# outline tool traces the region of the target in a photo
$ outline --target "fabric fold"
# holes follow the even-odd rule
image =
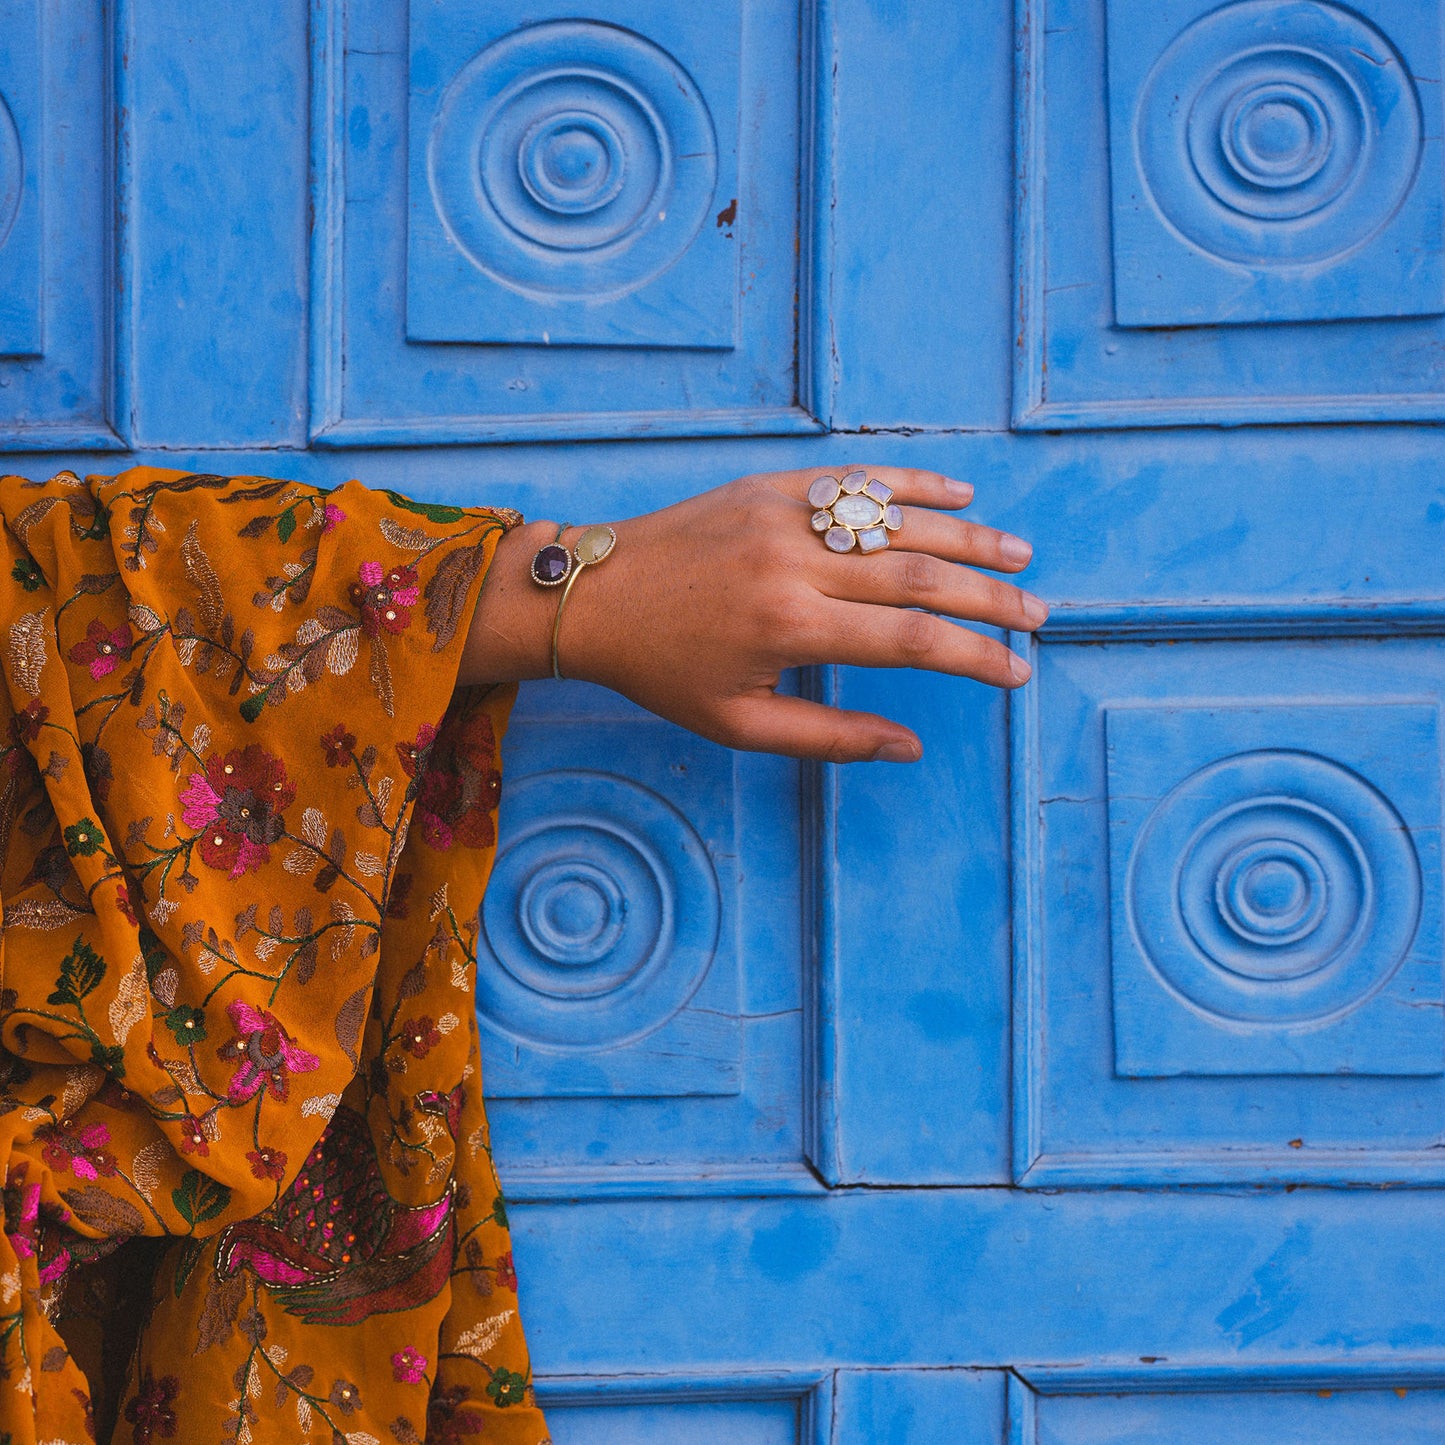
[[[494,852],[501,742],[514,690],[455,687],[467,627],[497,543],[516,513],[418,502],[394,491],[136,468],[115,477],[2,478],[4,695],[0,697],[0,1129],[6,1176],[0,1259],[0,1440],[29,1441],[338,1441],[545,1441],[518,1316],[506,1212],[489,1153],[473,1002],[479,908]]]

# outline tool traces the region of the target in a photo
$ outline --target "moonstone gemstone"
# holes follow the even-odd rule
[[[852,549],[854,545],[854,533],[847,528],[840,526],[833,526],[824,534],[824,540],[829,549],[839,553],[844,553]]]
[[[835,503],[832,509],[833,516],[836,521],[855,530],[867,527],[875,526],[883,520],[883,509],[869,497],[859,494],[844,496]]]
[[[862,553],[868,553],[888,547],[888,539],[886,529],[881,526],[875,526],[858,532],[858,544]]]
[[[839,485],[837,479],[831,476],[824,476],[816,479],[810,485],[807,495],[809,502],[816,508],[828,508],[839,496]]]
[[[885,507],[883,521],[887,529],[895,531],[901,528],[903,521],[902,508],[896,504],[890,504]]]
[[[840,485],[842,491],[846,494],[855,494],[863,491],[866,481],[866,473],[861,470],[855,470],[845,475],[842,479]]]
[[[834,523],[830,512],[825,508],[813,512],[811,519],[811,527],[817,532],[824,532]]]
[[[887,504],[893,496],[893,490],[876,478],[867,482],[863,491],[881,505]]]

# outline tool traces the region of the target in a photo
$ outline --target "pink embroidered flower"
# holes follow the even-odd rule
[[[93,1123],[80,1127],[73,1119],[67,1118],[57,1123],[47,1123],[35,1131],[36,1140],[42,1143],[45,1162],[58,1174],[73,1172],[78,1179],[91,1181],[100,1176],[111,1177],[116,1174],[118,1165],[114,1155],[103,1147],[112,1141],[108,1128],[102,1123]]]
[[[198,843],[204,863],[235,878],[260,867],[270,859],[270,847],[285,832],[284,811],[295,799],[296,787],[286,776],[283,762],[254,743],[224,754],[214,753],[207,759],[204,772],[193,772],[180,797],[184,824],[202,830]]]
[[[85,638],[73,645],[68,654],[72,662],[88,667],[92,679],[97,680],[111,673],[121,662],[129,657],[133,644],[131,629],[127,622],[114,629],[109,628],[101,618],[95,617],[88,624]]]
[[[346,519],[347,515],[343,509],[331,502],[326,502],[323,511],[322,536],[327,534]]]
[[[277,1102],[285,1102],[289,1094],[288,1075],[315,1071],[320,1065],[320,1059],[294,1042],[285,1028],[270,1012],[236,999],[226,1009],[237,1036],[218,1049],[218,1056],[226,1061],[237,1061],[237,1068],[228,1085],[228,1096],[234,1104],[248,1100],[264,1088]]]
[[[428,1363],[428,1359],[413,1347],[408,1346],[392,1355],[392,1364],[394,1380],[400,1383],[416,1384],[424,1381]]]
[[[384,570],[380,562],[368,561],[360,564],[357,581],[350,585],[351,602],[361,610],[363,631],[372,638],[383,632],[398,634],[410,623],[410,609],[420,601],[417,570],[409,564]]]

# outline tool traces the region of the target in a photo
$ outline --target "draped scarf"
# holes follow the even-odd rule
[[[5,1169],[0,1264],[0,1445],[181,1441],[183,1445],[545,1443],[520,1322],[507,1220],[483,1111],[474,995],[479,907],[495,848],[500,742],[515,689],[455,686],[469,621],[497,543],[516,513],[418,502],[394,491],[135,468],[113,477],[0,478],[0,651],[0,1159]]]

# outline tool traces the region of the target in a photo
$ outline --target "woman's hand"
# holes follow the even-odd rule
[[[922,746],[910,730],[878,715],[843,711],[775,692],[782,670],[807,663],[926,668],[1012,688],[1028,680],[1029,666],[997,641],[944,621],[939,614],[1002,628],[1033,630],[1044,622],[1048,608],[1032,594],[978,570],[1015,573],[1028,564],[1032,548],[1018,538],[946,514],[969,504],[972,487],[927,471],[872,466],[865,471],[892,488],[905,520],[884,551],[835,555],[809,527],[808,485],[818,476],[845,473],[821,468],[750,476],[614,526],[618,541],[610,557],[578,576],[562,618],[558,651],[563,675],[604,684],[670,721],[729,746],[834,761],[916,761]],[[551,627],[559,593],[532,584],[528,571],[533,553],[555,536],[555,524],[536,523],[510,532],[500,545],[469,634],[461,682],[499,681],[551,675]],[[573,527],[561,540],[572,546],[582,529]]]

